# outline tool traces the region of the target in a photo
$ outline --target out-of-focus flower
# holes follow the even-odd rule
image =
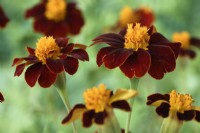
[[[154,106],[156,107],[156,111],[158,115],[162,116],[163,118],[170,117],[177,119],[176,118],[180,121],[187,121],[195,119],[196,121],[200,122],[200,107],[194,106],[192,106],[193,99],[192,98],[189,94],[180,94],[173,90],[170,94],[160,94],[158,93],[148,96],[147,101],[147,105]]]
[[[1,92],[0,93],[0,102],[3,102],[4,100],[4,98]]]
[[[47,37],[43,37],[38,40],[37,44],[36,49],[31,48],[27,46],[27,50],[29,54],[27,57],[19,58],[15,58],[12,66],[17,65],[16,70],[14,76],[20,76],[22,73],[25,67],[28,66],[28,67],[25,73],[25,79],[28,85],[32,87],[34,86],[37,80],[38,80],[40,86],[45,88],[49,87],[55,82],[57,75],[58,74],[64,71],[65,71],[71,75],[75,74],[78,68],[78,64],[79,64],[78,60],[84,61],[88,61],[89,59],[87,52],[83,49],[86,46],[79,44],[75,44],[71,43],[69,44],[67,38],[59,38]]]
[[[179,42],[181,43],[181,47],[179,55],[182,56],[189,56],[190,58],[194,58],[196,56],[195,51],[190,48],[193,46],[199,48],[200,48],[200,39],[192,37],[191,37],[189,33],[185,31],[181,32],[175,32],[172,37],[173,42]]]
[[[65,37],[68,33],[74,35],[78,34],[84,24],[84,21],[80,10],[76,8],[76,3],[68,3],[64,0],[42,0],[41,3],[38,4],[32,8],[26,11],[25,18],[34,17],[34,31],[42,33],[48,36],[61,37]]]
[[[97,55],[97,63],[99,67],[104,63],[105,67],[112,69],[119,67],[122,72],[128,77],[131,78],[135,77],[139,78],[143,76],[148,72],[153,78],[159,79],[163,78],[165,73],[170,72],[174,70],[176,66],[176,60],[180,47],[181,43],[173,43],[167,40],[161,33],[155,32],[155,28],[152,26],[149,30],[146,26],[142,26],[138,23],[134,24],[128,24],[128,27],[120,32],[119,34],[111,33],[103,34],[93,39],[94,43],[92,44],[98,44],[105,43],[109,45],[109,47],[105,47],[100,50]]]
[[[113,114],[113,108],[116,108],[121,109],[125,111],[130,111],[131,109],[127,101],[126,100],[135,96],[136,96],[137,92],[131,89],[130,90],[124,89],[118,89],[115,93],[115,94],[110,90],[106,89],[106,87],[104,84],[100,84],[98,87],[94,87],[85,91],[83,95],[85,100],[85,105],[83,104],[78,104],[74,106],[74,107],[67,116],[63,119],[62,124],[67,124],[72,122],[76,120],[81,118],[82,119],[82,123],[84,127],[89,127],[94,123],[98,125],[102,125],[106,123],[107,119],[109,119],[111,114],[112,116]]]
[[[9,21],[9,20],[5,13],[4,12],[2,7],[0,5],[0,28],[4,28]]]
[[[119,18],[115,27],[119,29],[121,29],[126,28],[127,24],[132,23],[141,23],[141,25],[145,26],[150,27],[155,19],[155,17],[152,10],[148,7],[147,6],[143,6],[138,9],[134,10],[129,6],[124,6],[120,12],[119,17]]]

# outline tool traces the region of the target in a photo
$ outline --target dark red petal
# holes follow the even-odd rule
[[[42,64],[40,63],[38,63],[33,65],[29,67],[28,67],[25,73],[25,79],[27,83],[30,87],[33,87],[35,84],[37,80],[41,73],[42,68]]]
[[[34,56],[35,54],[35,49],[28,47],[26,47],[27,50],[29,54]]]
[[[53,73],[44,65],[41,71],[41,73],[39,77],[38,82],[41,87],[46,88],[50,87],[55,81],[56,80],[57,74]]]
[[[76,49],[71,52],[71,56],[77,59],[84,61],[89,61],[89,57],[86,51],[82,49]]]
[[[113,108],[116,108],[121,109],[125,111],[131,111],[131,109],[128,102],[125,100],[118,100],[120,101],[116,101],[111,104]]]
[[[191,38],[190,41],[191,45],[195,46],[199,48],[200,48],[200,39],[195,38]]]
[[[124,37],[127,31],[127,27],[123,29],[119,32],[119,36],[120,35]]]
[[[68,33],[68,29],[67,24],[63,21],[59,22],[55,23],[57,22],[53,22],[53,23],[52,27],[48,30],[49,31],[44,34],[48,36],[53,36],[54,38],[61,37],[65,37]]]
[[[162,103],[161,105],[156,108],[156,110],[157,114],[163,117],[164,118],[168,117],[169,115],[169,110],[170,112],[169,108],[170,110],[170,105],[167,103]]]
[[[95,123],[100,124],[102,124],[100,125],[104,124],[104,120],[107,116],[108,118],[108,115],[106,111],[105,110],[102,112],[96,113],[94,117],[95,117],[95,121],[94,119]]]
[[[77,59],[71,57],[67,57],[64,61],[63,59],[63,63],[65,71],[71,75],[75,74],[78,69],[78,66],[79,64]]]
[[[114,50],[105,56],[104,56],[103,60],[105,67],[110,68],[108,69],[112,69],[122,65],[127,59],[130,55],[132,55],[134,51],[132,49],[128,49],[121,48]]]
[[[26,18],[33,17],[43,14],[45,11],[45,3],[41,3],[36,5],[32,8],[27,10],[25,16]]]
[[[5,27],[9,20],[5,13],[4,12],[0,4],[0,28],[1,28]]]
[[[86,108],[85,105],[81,104],[76,104],[66,117],[62,120],[62,124],[64,124],[69,121],[72,117],[75,110],[76,111],[78,109],[82,109]]]
[[[164,100],[168,102],[169,102],[169,94],[163,94],[165,95],[157,93],[155,94],[149,95],[147,98],[147,105],[150,105],[155,102],[159,100]]]
[[[1,92],[0,93],[0,102],[3,102],[4,100],[4,98]]]
[[[170,43],[165,45],[171,46],[170,47],[173,51],[175,55],[176,59],[178,56],[180,51],[181,43]]]
[[[193,110],[187,110],[189,111],[184,111],[184,113],[181,113],[177,112],[177,115],[178,119],[182,121],[183,120],[188,121],[192,120],[195,116],[195,111]]]
[[[155,33],[154,33],[150,36],[149,45],[155,45],[162,44],[160,45],[170,43],[172,43],[161,34],[157,32]]]
[[[194,111],[196,112],[195,121],[196,119],[199,123],[200,121],[200,111]]]
[[[193,59],[194,58],[196,57],[196,54],[193,50],[187,49],[188,50],[184,49],[181,48],[179,53],[181,57],[182,56],[188,56]]]
[[[12,66],[20,64],[24,59],[25,58],[15,58],[13,61]]]
[[[49,70],[54,73],[59,73],[63,71],[64,69],[64,67],[61,61],[61,60],[58,59],[56,60],[48,58],[47,60],[46,58],[46,64]]]
[[[69,39],[68,38],[58,37],[60,38],[56,38],[56,40],[55,40],[57,45],[60,47],[64,47],[62,48],[68,47],[68,43]],[[72,47],[72,49],[73,49],[73,48]]]
[[[74,44],[68,44],[67,46],[62,49],[61,48],[61,53],[68,54],[73,50],[74,46]]]
[[[67,6],[67,11],[66,20],[65,20],[68,25],[68,29],[69,33],[74,34],[74,35],[79,33],[81,29],[84,24],[84,20],[82,16],[82,14],[80,10],[76,8],[76,4],[74,3],[69,3]]]
[[[113,50],[116,50],[116,48],[112,47],[105,47],[99,50],[101,51],[98,52],[96,61],[98,66],[101,66],[103,63],[103,59],[106,55],[110,54]]]
[[[21,64],[16,67],[16,72],[15,70],[14,76],[20,76],[22,73],[26,65],[25,64],[24,62],[23,64]]]
[[[149,46],[149,52],[151,56],[151,65],[149,71],[148,71],[151,76],[156,79],[162,79],[165,73],[170,72],[174,70],[176,66],[176,59],[174,54],[171,48],[167,46],[155,45],[151,45],[153,46]]]
[[[83,126],[84,127],[90,127],[92,125],[92,121],[94,117],[95,113],[94,110],[90,110],[86,112],[83,114],[82,120]]]
[[[135,77],[139,78],[145,75],[149,69],[151,62],[151,58],[148,52],[142,49],[138,49],[138,51],[133,54],[126,60],[124,64],[120,66],[121,71],[122,71],[127,77],[132,78],[135,76]]]

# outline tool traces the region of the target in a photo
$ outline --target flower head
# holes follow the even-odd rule
[[[119,89],[115,92],[115,94],[110,90],[106,89],[106,87],[104,84],[100,84],[98,87],[94,87],[86,90],[83,94],[84,99],[85,101],[85,105],[83,104],[78,104],[74,106],[74,107],[67,116],[63,119],[62,123],[65,124],[67,124],[71,122],[80,118],[82,118],[83,126],[85,127],[89,127],[91,126],[93,122],[97,124],[104,124],[104,120],[109,116],[112,111],[113,108],[116,108],[121,109],[126,111],[130,111],[131,109],[127,101],[126,100],[130,98],[135,96],[137,93],[137,92],[133,90]]]
[[[4,100],[4,98],[1,92],[0,93],[0,102],[3,102]]]
[[[20,76],[27,65],[28,67],[25,73],[25,79],[29,86],[33,87],[38,79],[40,86],[45,88],[49,87],[55,82],[57,75],[58,74],[64,71],[70,74],[71,75],[75,74],[78,68],[78,60],[84,61],[88,61],[89,59],[87,52],[83,49],[84,45],[78,44],[68,43],[68,39],[64,38],[43,37],[38,40],[38,41],[36,45],[36,49],[31,48],[27,46],[27,50],[30,54],[26,57],[20,58],[15,58],[13,62],[13,66],[16,65],[16,70],[14,76]]]
[[[172,93],[166,94],[160,94],[158,93],[148,96],[147,101],[147,105],[154,106],[156,107],[156,110],[157,114],[165,118],[168,117],[174,117],[181,121],[186,121],[194,119],[200,122],[200,107],[194,106],[192,106],[193,101],[192,97],[188,94],[182,94],[178,93],[174,90],[170,92]]]
[[[4,12],[2,7],[0,5],[0,28],[4,28],[9,21],[9,20],[5,13]]]
[[[80,10],[76,8],[76,4],[74,3],[68,3],[64,0],[41,0],[43,1],[32,8],[28,10],[27,11],[25,15],[26,18],[33,17],[34,19],[34,31],[42,33],[48,36],[59,37],[64,37],[68,34],[72,34],[75,35],[79,33],[81,29],[81,28],[84,24],[84,21]]]
[[[175,32],[172,37],[172,41],[175,42],[179,42],[181,43],[181,47],[179,55],[182,56],[189,56],[190,58],[194,58],[196,56],[195,51],[191,49],[191,46],[196,46],[194,47],[200,48],[200,39],[192,37],[191,36],[188,32],[184,31],[182,32]]]
[[[100,67],[103,63],[107,68],[112,69],[119,67],[122,72],[129,78],[135,77],[139,78],[143,76],[148,72],[151,76],[157,79],[162,79],[165,73],[170,72],[174,70],[176,65],[176,60],[180,47],[180,43],[173,43],[167,40],[161,33],[155,32],[155,28],[153,26],[149,29],[145,26],[141,26],[141,24],[137,23],[135,25],[131,24],[128,24],[128,27],[122,30],[119,34],[111,33],[104,34],[97,37],[93,39],[94,43],[92,44],[98,44],[105,43],[110,46],[100,49],[97,55],[97,63]]]

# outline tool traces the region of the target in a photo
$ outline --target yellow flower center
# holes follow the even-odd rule
[[[60,21],[64,19],[66,15],[66,11],[67,5],[65,0],[48,0],[47,4],[46,5],[45,16],[50,20],[54,20],[56,22]]]
[[[170,110],[174,112],[178,112],[177,111],[181,113],[185,113],[183,112],[189,110],[192,108],[191,104],[193,101],[192,97],[188,94],[180,94],[173,90],[170,94]]]
[[[104,110],[108,105],[110,97],[111,91],[106,89],[106,86],[104,84],[100,84],[98,87],[94,87],[85,91],[83,95],[84,97],[86,108],[89,110],[95,110],[96,113],[104,111]]]
[[[181,43],[181,47],[185,49],[188,49],[190,45],[190,34],[187,32],[184,31],[179,33],[177,32],[174,33],[172,38],[173,42],[180,42]]]
[[[139,22],[138,24],[137,22],[136,24],[133,28],[133,24],[128,24],[127,33],[126,31],[125,40],[124,47],[128,49],[134,49],[136,51],[140,48],[147,50],[148,48],[147,49],[149,38],[150,40],[150,37],[147,32],[148,32],[148,30],[146,26],[140,26]]]
[[[60,49],[56,43],[54,38],[52,37],[43,37],[39,39],[36,45],[35,55],[38,59],[39,60],[44,64],[46,64],[46,59],[48,58],[57,59],[60,54]]]
[[[128,6],[125,6],[120,12],[119,17],[119,21],[120,27],[124,28],[125,26],[126,28],[126,25],[133,22],[137,22],[138,19],[132,8]]]

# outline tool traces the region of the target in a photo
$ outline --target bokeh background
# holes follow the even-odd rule
[[[25,46],[35,47],[36,42],[42,35],[33,31],[32,26],[33,19],[24,20],[24,15],[25,11],[39,2],[39,0],[0,0],[0,3],[10,20],[5,29],[0,29],[0,90],[4,95],[6,101],[0,104],[0,133],[72,133],[72,129],[71,125],[61,125],[61,121],[66,115],[66,111],[64,105],[61,100],[54,87],[44,89],[37,85],[31,89],[24,80],[24,75],[18,78],[13,76],[15,68],[11,66],[13,58],[26,56]],[[126,5],[132,6],[135,10],[141,6],[149,6],[154,12],[156,16],[156,20],[154,24],[158,31],[170,39],[173,32],[185,30],[189,32],[192,36],[200,38],[200,0],[76,0],[78,6],[82,11],[85,20],[85,24],[79,35],[71,37],[70,41],[84,44],[88,46],[92,43],[92,39],[101,33],[106,31],[108,27],[113,26],[116,22],[118,18],[120,9]],[[135,98],[135,102],[133,108],[133,115],[131,123],[131,133],[158,133],[163,119],[156,114],[153,107],[146,106],[146,97],[151,94],[156,92],[163,93],[167,93],[174,89],[182,93],[190,93],[195,101],[194,105],[200,105],[200,49],[192,48],[196,51],[197,57],[193,60],[186,58],[177,60],[177,67],[174,72],[166,74],[162,80],[155,80],[147,74],[140,81],[138,89],[139,95]],[[75,75],[71,76],[67,75],[67,89],[70,99],[71,106],[83,102],[82,93],[85,89],[98,85],[100,83],[105,83],[107,87],[112,89],[123,88],[129,88],[129,80],[121,73],[119,69],[109,70],[102,67],[98,68],[96,64],[96,54],[100,47],[96,46],[87,49],[90,58],[90,62],[80,62],[79,69]],[[194,121],[184,123],[180,133],[200,133],[200,123]],[[114,110],[120,122],[121,127],[125,127],[127,113],[118,110]],[[81,128],[81,122],[77,120],[78,130],[81,133],[91,133],[95,131],[95,127],[88,129]],[[184,61],[185,65],[181,65]]]

